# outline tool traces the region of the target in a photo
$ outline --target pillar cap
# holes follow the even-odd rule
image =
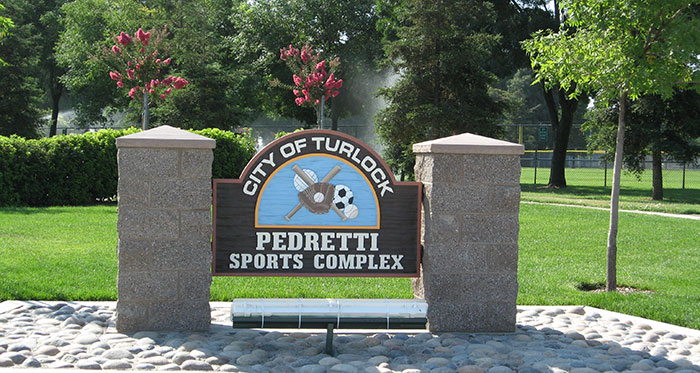
[[[519,155],[524,154],[524,146],[522,145],[468,133],[464,133],[458,135],[432,140],[414,144],[412,149],[414,153],[435,153],[458,154],[482,154],[505,155]]]
[[[162,148],[213,149],[216,145],[216,141],[207,137],[199,135],[177,128],[165,125],[155,128],[125,136],[120,137],[116,139],[116,144],[118,148]]]

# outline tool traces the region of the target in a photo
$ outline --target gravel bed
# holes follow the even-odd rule
[[[426,331],[339,331],[334,338],[335,356],[324,354],[325,331],[232,329],[229,318],[230,304],[212,303],[212,327],[207,333],[147,332],[124,334],[115,331],[115,302],[55,302],[9,301],[0,304],[0,368],[59,368],[103,370],[170,370],[270,372],[484,372],[497,373],[520,372],[565,372],[580,373],[613,371],[622,372],[700,372],[700,331],[675,326],[586,307],[519,307],[516,332],[511,334],[430,333]]]

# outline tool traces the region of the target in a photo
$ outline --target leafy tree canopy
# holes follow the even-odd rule
[[[680,91],[676,90],[671,98],[665,100],[659,95],[648,95],[642,96],[630,105],[628,118],[629,122],[625,130],[624,159],[629,171],[640,173],[645,169],[644,162],[647,156],[655,151],[665,153],[669,159],[681,162],[692,162],[700,153],[700,124],[697,120],[700,116],[700,94],[694,91]],[[619,104],[605,105],[597,103],[595,109],[591,111],[590,116],[591,120],[585,123],[584,130],[591,132],[589,147],[593,149],[605,149],[611,154],[615,146],[615,133],[619,111]]]
[[[565,23],[577,32],[562,30],[557,32],[543,31],[537,32],[533,38],[523,43],[526,50],[532,57],[533,66],[538,73],[538,78],[547,82],[559,82],[564,89],[575,87],[574,95],[585,91],[596,92],[599,100],[617,100],[621,91],[627,91],[630,98],[635,99],[644,94],[651,93],[670,97],[676,85],[692,82],[698,73],[700,45],[696,42],[700,36],[700,19],[698,15],[698,0],[636,0],[614,1],[584,0],[561,0],[569,16]]]
[[[389,106],[378,114],[375,121],[380,139],[387,147],[385,155],[390,166],[403,175],[412,175],[415,158],[410,148],[413,143],[465,132],[470,132],[493,137],[498,136],[499,130],[495,123],[503,107],[489,96],[488,87],[495,77],[483,68],[491,50],[499,41],[499,37],[488,32],[494,21],[493,8],[490,3],[472,0],[437,1],[429,0],[409,0],[396,10],[396,40],[386,43],[386,49],[392,66],[400,76],[399,81],[392,87],[381,91]]]
[[[43,9],[42,4],[31,4],[27,1],[17,0],[5,0],[3,3],[5,7],[5,12],[15,25],[10,34],[5,34],[0,45],[0,54],[7,65],[0,68],[0,84],[3,88],[0,92],[0,135],[8,135],[15,134],[26,137],[36,137],[41,116],[44,114],[40,108],[42,100],[40,56],[37,52],[42,45],[37,28]]]
[[[9,30],[14,27],[14,24],[12,20],[8,17],[0,16],[0,40],[9,34]],[[2,66],[6,65],[6,64],[0,57],[0,66]],[[0,5],[0,11],[4,11],[5,7],[1,4]]]

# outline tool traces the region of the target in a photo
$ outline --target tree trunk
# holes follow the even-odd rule
[[[50,129],[49,137],[54,137],[57,133],[57,124],[59,112],[59,107],[60,95],[57,97],[52,95],[52,109]]]
[[[662,158],[661,151],[655,148],[652,152],[652,199],[659,201],[663,200],[663,189],[662,166]]]
[[[559,89],[559,102],[561,110],[561,117],[558,121],[558,125],[554,131],[554,146],[552,156],[552,162],[550,170],[550,179],[547,188],[566,188],[565,170],[566,164],[566,154],[575,111],[576,111],[579,101],[576,99],[569,99],[569,95],[570,91],[564,91]]]
[[[335,98],[331,98],[331,129],[335,131],[339,130],[338,129],[338,121],[339,117],[337,107],[337,99]]]
[[[148,92],[145,88],[144,90],[143,103],[142,124],[142,130],[147,130],[149,126],[149,113]]]
[[[607,250],[606,292],[616,291],[617,286],[616,271],[617,240],[618,224],[620,181],[623,158],[624,134],[626,124],[628,89],[624,89],[620,94],[620,107],[618,121],[617,141],[613,171],[613,181],[611,195],[610,222],[608,235]]]
[[[552,89],[547,89],[542,86],[543,90],[543,95],[546,103],[554,137],[554,144],[552,156],[552,163],[550,169],[550,177],[547,188],[566,188],[565,171],[566,159],[566,155],[574,114],[578,105],[578,99],[569,99],[569,95],[576,87],[572,87],[569,91],[558,90],[559,101],[559,105],[561,109],[561,117],[560,119]]]
[[[51,95],[52,103],[52,111],[49,136],[52,137],[57,134],[57,123],[59,112],[59,107],[60,99],[62,95],[63,87],[62,83],[58,79],[55,65],[49,69],[49,90]]]

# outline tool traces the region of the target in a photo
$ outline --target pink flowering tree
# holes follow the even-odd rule
[[[300,106],[311,107],[316,111],[318,128],[322,128],[325,101],[338,95],[343,83],[342,79],[336,79],[334,72],[340,64],[339,57],[328,61],[321,58],[320,53],[316,53],[308,43],[300,49],[295,48],[291,45],[280,50],[280,57],[287,65],[293,73],[292,77],[294,85],[283,84],[277,80],[273,81],[274,85],[290,88],[295,96],[295,103]]]
[[[190,83],[181,77],[171,75],[161,80],[164,71],[171,64],[171,58],[166,56],[169,48],[165,43],[167,32],[167,26],[164,26],[159,32],[154,29],[145,33],[140,27],[133,36],[123,32],[114,37],[116,44],[109,49],[105,49],[103,54],[105,60],[110,66],[109,77],[115,81],[117,86],[126,90],[131,98],[142,101],[142,128],[147,130],[149,123],[149,97],[154,97],[162,99],[166,99],[173,89],[181,89]]]

